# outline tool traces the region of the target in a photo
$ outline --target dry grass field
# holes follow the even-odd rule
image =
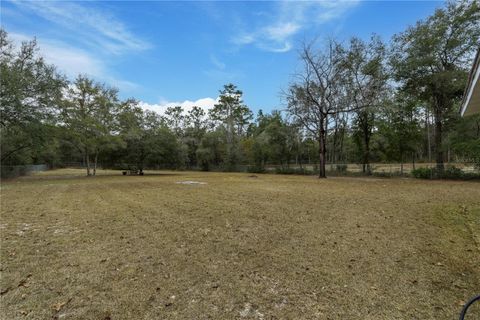
[[[408,179],[335,178],[319,180],[314,177],[187,172],[151,172],[144,176],[123,176],[117,171],[100,171],[100,176],[88,178],[80,170],[59,170],[3,182],[1,188],[1,251],[1,319],[333,319],[456,319],[464,302],[480,290],[480,186],[479,182],[428,181]],[[475,306],[469,319],[480,319],[480,306]],[[196,181],[204,184],[183,184],[182,181]]]

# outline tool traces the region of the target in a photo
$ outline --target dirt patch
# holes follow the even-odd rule
[[[205,185],[208,183],[204,182],[196,181],[186,180],[188,181],[180,181],[176,182],[176,184],[193,185]]]

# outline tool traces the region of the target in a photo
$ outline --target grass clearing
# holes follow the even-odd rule
[[[408,179],[332,178],[321,180],[307,176],[257,175],[234,173],[168,172],[146,172],[146,176],[123,176],[117,171],[99,171],[100,176],[87,178],[82,170],[66,169],[47,172],[2,183],[1,193],[1,314],[3,319],[331,319],[456,319],[464,302],[479,291],[480,275],[480,186],[479,182],[427,181]],[[480,307],[474,307],[471,311],[480,314]],[[192,184],[178,183],[183,181],[201,182]]]

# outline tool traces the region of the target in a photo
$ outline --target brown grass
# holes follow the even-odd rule
[[[141,176],[123,176],[118,172],[106,172],[95,178],[82,177],[83,171],[59,170],[3,183],[1,191],[1,313],[3,319],[325,319],[456,319],[462,303],[478,292],[480,280],[480,183],[471,182],[427,181],[404,179],[333,178],[321,181],[313,177],[214,173],[182,172]],[[200,185],[176,184],[185,180],[207,182]]]

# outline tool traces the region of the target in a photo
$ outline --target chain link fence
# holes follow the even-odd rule
[[[44,164],[39,164],[41,165],[25,165],[3,166],[5,165],[0,166],[0,177],[3,178],[13,178],[30,174],[34,172],[45,171],[49,169],[48,165]]]

